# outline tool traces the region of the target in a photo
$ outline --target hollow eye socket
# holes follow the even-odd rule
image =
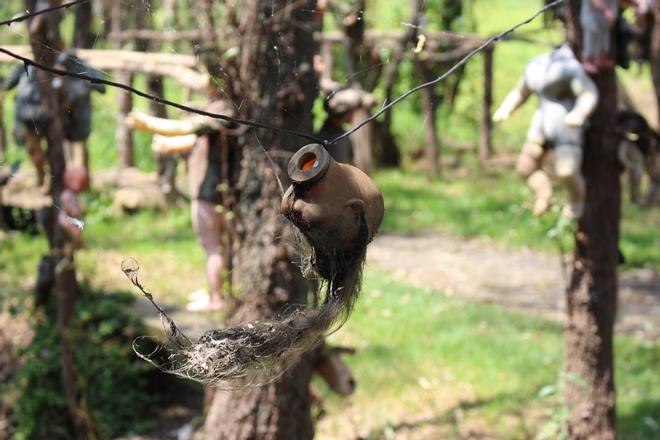
[[[301,171],[306,171],[318,166],[318,161],[316,156],[313,152],[304,153],[300,158],[298,162],[298,166]]]

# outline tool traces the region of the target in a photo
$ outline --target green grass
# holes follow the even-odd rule
[[[363,418],[376,436],[420,415],[429,416],[432,423],[457,434],[463,426],[472,426],[503,438],[523,438],[525,432],[536,433],[547,427],[553,428],[553,422],[561,413],[561,388],[541,397],[539,393],[557,384],[562,366],[563,336],[561,326],[542,319],[522,315],[494,305],[476,304],[426,289],[414,288],[370,268],[366,273],[363,291],[355,311],[344,328],[332,337],[330,341],[356,346],[359,352],[348,361],[359,383],[358,391],[349,403],[328,395],[328,426],[321,429],[332,431],[334,417],[340,425],[345,422],[348,409]],[[111,292],[131,290],[119,269],[119,261],[108,259],[109,255],[131,256],[139,260],[142,268],[141,279],[162,301],[184,304],[184,286],[204,283],[203,255],[191,231],[186,208],[179,208],[167,215],[145,212],[119,219],[108,218],[102,206],[96,206],[89,215],[86,235],[89,249],[78,254],[80,276],[96,285],[111,272],[116,274],[103,287]],[[660,344],[642,342],[626,337],[616,337],[616,373],[620,438],[650,438],[652,422],[660,411],[660,391],[655,385],[660,378],[656,366],[660,361]],[[25,297],[31,286],[38,255],[46,250],[45,240],[39,236],[13,235],[0,253],[0,282],[3,298],[7,292]],[[395,219],[388,217],[385,228],[395,227]],[[430,192],[428,198],[434,200],[443,193]],[[418,227],[423,227],[428,220],[420,218]]]
[[[544,397],[539,396],[541,389],[557,384],[563,357],[563,332],[561,326],[541,319],[510,312],[498,306],[477,304],[446,296],[431,290],[413,288],[377,271],[368,270],[363,291],[354,313],[343,330],[331,338],[333,342],[347,343],[358,347],[358,354],[347,359],[358,382],[358,391],[352,403],[360,412],[380,414],[382,428],[399,424],[396,408],[386,407],[393,401],[404,407],[409,418],[432,411],[437,419],[445,423],[456,407],[447,408],[445,400],[454,399],[465,412],[465,424],[475,420],[494,430],[503,438],[523,438],[524,429],[530,429],[533,434],[551,422],[548,413],[555,414],[560,410],[560,389]],[[616,337],[616,377],[618,396],[619,435],[622,439],[649,438],[654,434],[646,417],[660,423],[660,391],[655,385],[660,378],[660,374],[654,367],[660,360],[660,345],[642,343],[626,337]],[[331,397],[330,414],[345,407],[345,402]]]
[[[522,316],[497,306],[470,303],[432,291],[413,288],[376,271],[367,270],[363,293],[353,316],[333,340],[358,346],[358,354],[348,359],[360,385],[352,403],[361,416],[378,419],[372,431],[377,436],[409,416],[430,411],[442,425],[475,424],[506,438],[520,437],[546,429],[561,412],[560,389],[541,398],[540,391],[557,384],[562,365],[563,336],[560,326],[541,319]],[[547,236],[558,216],[557,211],[537,220],[526,207],[532,195],[512,171],[482,174],[468,162],[467,175],[450,169],[442,180],[431,181],[411,170],[378,172],[375,179],[384,192],[387,211],[383,226],[385,232],[413,233],[424,229],[468,237],[481,237],[514,247],[527,246],[555,252],[555,242]],[[183,304],[187,293],[204,285],[203,254],[193,235],[187,208],[176,208],[166,214],[147,212],[119,219],[109,216],[107,195],[87,196],[88,214],[85,234],[88,248],[77,256],[80,276],[108,291],[130,289],[120,270],[121,259],[132,256],[140,261],[142,281],[163,300]],[[644,343],[625,337],[616,337],[616,372],[620,438],[653,438],[652,422],[659,423],[660,405],[659,377],[660,347],[657,343]],[[44,238],[15,234],[0,242],[0,300],[29,296],[39,256],[48,249]],[[627,267],[660,268],[660,212],[640,210],[626,203],[623,215],[621,248],[628,260]],[[443,139],[476,143],[480,112],[482,60],[478,56],[469,65],[454,112],[442,111],[438,125]],[[115,141],[116,91],[110,90],[106,95],[94,95],[94,130],[90,141],[92,169],[104,169],[118,163]],[[529,58],[548,49],[524,43],[505,42],[495,50],[495,100],[497,105],[515,84]],[[479,34],[492,34],[531,14],[541,2],[473,0],[472,7]],[[424,144],[424,117],[418,97],[405,102],[394,112],[394,131],[405,153]],[[523,140],[535,103],[530,102],[508,121],[496,128],[494,139],[497,152],[517,151]],[[408,3],[373,0],[371,24],[382,29],[399,29],[408,18]],[[142,170],[154,170],[147,135],[136,135],[136,163]],[[346,402],[329,396],[329,417],[342,416]],[[417,81],[404,73],[413,71],[406,64],[397,91],[401,94]],[[168,99],[184,101],[181,89],[169,81],[166,85]],[[12,99],[5,99],[5,121],[11,122]],[[23,151],[12,145],[7,158],[25,157]],[[556,32],[548,31],[536,37],[558,41]],[[136,108],[145,109],[148,103],[136,97]],[[143,89],[143,80],[138,77],[137,87]],[[540,20],[530,26],[539,28]]]
[[[532,201],[532,195],[522,180],[509,170],[495,173],[483,173],[468,167],[469,178],[448,178],[431,182],[421,173],[401,171],[383,171],[376,174],[375,178],[384,195],[386,208],[383,230],[387,232],[409,233],[430,230],[466,237],[478,237],[495,241],[508,246],[517,247],[523,246],[557,252],[557,242],[547,234],[556,226],[559,216],[558,207],[540,218],[534,217],[529,209]],[[624,203],[620,248],[627,259],[624,268],[645,267],[656,271],[660,269],[660,233],[656,227],[660,222],[660,212],[656,209],[641,209],[629,203]],[[567,230],[561,237],[564,249],[570,250],[572,245],[571,233]]]

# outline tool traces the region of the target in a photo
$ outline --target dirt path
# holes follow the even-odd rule
[[[431,288],[468,299],[499,304],[504,306],[560,321],[564,315],[564,283],[559,256],[524,249],[512,250],[479,240],[467,240],[429,233],[414,235],[379,235],[369,247],[367,262],[373,267],[387,272],[416,286]],[[660,274],[645,270],[633,270],[624,272],[620,277],[618,331],[652,340],[660,339]]]

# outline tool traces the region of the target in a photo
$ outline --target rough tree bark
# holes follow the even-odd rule
[[[133,103],[133,98],[131,93],[121,89],[117,91],[118,107],[116,135],[117,145],[119,156],[119,164],[121,168],[131,167],[134,165],[133,142],[133,135],[132,130],[125,122],[126,117],[132,109]],[[111,29],[113,33],[121,32],[122,26],[122,2],[117,1],[110,4],[111,25]],[[118,82],[131,86],[133,80],[133,76],[130,72],[120,71],[116,74]],[[121,49],[121,42],[116,42],[116,49]]]
[[[95,40],[92,30],[93,15],[92,6],[93,6],[91,1],[77,5],[75,9],[75,23],[73,35],[73,47],[87,49],[92,48]]]
[[[600,95],[598,107],[592,117],[585,139],[583,172],[587,185],[587,196],[584,216],[580,219],[575,237],[576,243],[571,281],[567,291],[567,319],[565,331],[565,345],[566,377],[565,398],[570,410],[568,425],[569,436],[573,439],[615,439],[615,398],[613,352],[613,335],[617,298],[617,270],[620,215],[620,193],[619,166],[616,153],[616,83],[614,70],[606,70],[594,76]],[[575,49],[580,47],[579,8],[580,0],[570,0],[569,39]]]
[[[3,92],[0,92],[0,160],[4,161],[4,155],[6,151],[7,145],[7,138],[6,127],[4,121],[4,100],[5,96]],[[0,81],[4,81],[4,79],[0,77]]]
[[[656,94],[657,114],[656,129],[660,131],[660,1],[655,0],[653,14],[654,18],[654,26],[652,30],[651,62],[652,76]]]
[[[438,100],[437,95],[433,87],[428,87],[421,90],[423,107],[425,118],[426,144],[425,152],[426,160],[427,174],[429,178],[437,177],[441,173],[440,158],[440,148],[437,130],[437,122]],[[426,64],[424,60],[417,59],[415,63],[419,78],[423,83],[433,80],[433,74]]]
[[[315,0],[245,0],[240,6],[238,35],[242,35],[240,51],[240,79],[244,105],[241,109],[244,116],[280,126],[312,132],[311,108],[318,89],[312,65],[317,48],[313,38]],[[238,237],[240,242],[235,269],[236,283],[240,290],[240,303],[229,320],[233,323],[273,316],[292,303],[305,303],[308,292],[307,284],[301,277],[299,269],[292,265],[292,256],[285,237],[290,226],[277,214],[281,196],[276,179],[276,170],[272,168],[262,149],[253,140],[245,148],[238,204],[239,224]],[[312,370],[308,359],[304,357],[281,378],[271,384],[234,392],[216,391],[204,428],[208,439],[310,439],[313,435],[308,386]],[[283,150],[272,156],[279,157],[297,149],[306,142],[294,137],[264,131],[259,133],[259,139],[267,148]]]
[[[479,148],[479,159],[482,163],[491,156],[493,151],[492,140],[492,117],[493,93],[493,56],[495,46],[491,45],[484,50],[484,90],[482,114],[482,121],[480,133]]]
[[[50,281],[47,286],[42,282],[40,290],[44,292],[55,291],[56,320],[61,349],[62,384],[74,433],[77,439],[86,439],[93,430],[90,418],[79,407],[76,386],[76,374],[71,346],[68,336],[68,329],[76,298],[79,293],[74,262],[74,248],[66,234],[59,224],[56,208],[52,206],[44,209],[43,218],[50,249],[49,255],[45,257],[43,267],[49,272],[45,278]],[[50,194],[53,201],[59,201],[64,185],[65,160],[63,147],[64,139],[64,128],[59,97],[51,85],[54,76],[44,71],[38,71],[37,76],[39,83],[41,97],[44,107],[48,109],[48,127],[45,134],[48,146],[47,155],[51,178],[50,183]],[[32,18],[28,23],[31,46],[34,58],[46,65],[54,66],[58,51],[52,49],[64,50],[64,46],[59,29],[61,17],[57,12]],[[25,0],[26,10],[34,10],[34,0]],[[51,0],[51,7],[60,4],[58,0]]]

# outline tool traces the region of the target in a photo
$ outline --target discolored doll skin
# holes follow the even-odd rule
[[[384,214],[383,196],[374,183],[364,172],[353,166],[339,163],[332,159],[324,147],[318,144],[310,144],[298,151],[290,161],[288,172],[292,182],[282,200],[281,211],[306,237],[316,252],[316,268],[320,275],[327,279],[331,278],[338,267],[342,267],[342,261],[363,254],[366,247],[378,230]]]

